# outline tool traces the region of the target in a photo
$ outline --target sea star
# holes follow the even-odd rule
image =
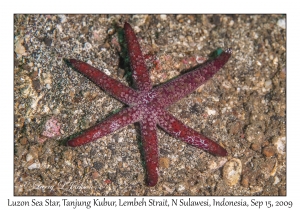
[[[184,124],[173,116],[167,111],[167,107],[189,94],[210,78],[227,62],[231,55],[232,51],[228,49],[224,51],[216,58],[195,69],[159,86],[153,88],[151,83],[149,74],[136,36],[129,23],[124,23],[125,38],[127,43],[133,78],[136,89],[131,88],[108,76],[101,71],[81,61],[73,59],[66,60],[74,69],[87,77],[105,91],[128,106],[119,112],[109,117],[100,123],[90,128],[80,135],[67,142],[68,146],[76,147],[96,140],[128,125],[136,122],[140,123],[142,141],[146,165],[147,177],[147,182],[148,186],[155,186],[158,180],[158,158],[157,125],[172,136],[181,140],[189,144],[202,149],[214,155],[223,156],[227,156],[227,151],[221,146]]]

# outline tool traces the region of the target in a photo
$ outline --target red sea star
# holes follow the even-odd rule
[[[150,186],[155,186],[158,180],[158,146],[156,129],[157,125],[172,136],[194,146],[202,149],[214,155],[223,156],[227,156],[227,151],[218,144],[185,125],[169,113],[166,108],[188,94],[192,92],[210,78],[227,62],[231,55],[231,49],[227,49],[216,58],[195,69],[164,84],[153,88],[150,79],[138,41],[134,32],[129,24],[125,23],[124,27],[133,76],[137,90],[126,86],[97,69],[84,62],[72,59],[66,60],[72,67],[87,77],[105,91],[127,105],[128,107],[113,115],[71,140],[66,144],[73,147],[82,145],[96,140],[132,123],[139,122],[141,129],[141,134],[146,164],[147,176],[147,184]]]

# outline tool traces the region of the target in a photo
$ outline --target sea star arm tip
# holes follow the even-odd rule
[[[174,79],[162,85],[157,87],[154,89],[155,93],[161,99],[157,102],[161,105],[159,106],[167,107],[175,102],[180,99],[194,91],[200,86],[208,80],[222,68],[227,62],[231,56],[232,52],[231,48],[229,48],[224,51],[217,57],[212,60],[210,60],[194,69],[194,70],[186,73],[181,76]],[[164,97],[166,96],[173,96],[171,97]]]
[[[133,104],[136,102],[138,94],[137,91],[108,76],[105,73],[98,69],[86,63],[79,60],[73,59],[65,59],[65,62],[74,69],[88,78],[99,87],[107,92],[118,100],[128,105]]]
[[[73,147],[81,146],[82,145],[96,140],[102,137],[110,134],[117,130],[122,128],[128,125],[136,122],[140,120],[139,116],[140,117],[137,113],[137,108],[135,107],[131,107],[124,109],[117,113],[107,118],[102,122],[88,129],[84,132],[78,136],[67,142],[67,145]]]
[[[215,142],[199,133],[186,125],[172,115],[167,112],[168,111],[163,111],[159,117],[158,125],[164,130],[168,133],[174,137],[179,139],[191,145],[204,150],[204,151],[208,152],[213,155],[220,156],[227,156],[227,151],[221,146]]]
[[[156,124],[151,117],[150,117],[145,120],[140,121],[141,130],[141,134],[144,151],[144,157],[146,166],[147,176],[147,184],[150,188],[156,185],[158,180],[158,158],[159,160],[158,154],[158,150],[157,133]]]

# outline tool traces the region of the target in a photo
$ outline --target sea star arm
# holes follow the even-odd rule
[[[131,26],[126,22],[124,25],[125,36],[126,38],[128,49],[130,60],[131,68],[133,72],[133,78],[138,89],[138,90],[143,91],[149,91],[152,87],[152,86],[148,70],[147,69],[141,49],[136,36]]]
[[[87,143],[94,141],[104,136],[111,134],[111,133],[128,125],[136,122],[140,120],[140,116],[139,112],[136,107],[129,107],[109,117],[102,122],[87,130],[85,132],[78,136],[67,142],[67,145],[73,147],[80,146]]]
[[[149,117],[148,119],[143,120],[140,122],[141,128],[141,134],[144,152],[144,156],[146,164],[147,176],[147,182],[148,186],[155,186],[158,180],[158,150],[157,133],[156,123],[152,121]]]
[[[137,91],[131,88],[126,86],[120,82],[106,75],[106,74],[99,70],[84,62],[78,60],[72,59],[66,59],[67,62],[79,72],[87,77],[93,82],[105,91],[107,92],[114,97],[124,103],[128,105],[130,104],[134,104],[138,95]]]
[[[204,136],[199,133],[191,128],[185,125],[173,116],[166,111],[163,111],[163,112],[160,116],[158,123],[159,126],[164,130],[171,135],[176,138],[178,138],[187,143],[204,150],[214,155],[221,156],[225,156],[227,155],[227,151],[225,149],[215,142]]]
[[[159,102],[161,106],[166,107],[172,104],[178,100],[189,94],[195,90],[206,81],[212,77],[219,69],[223,67],[230,57],[232,52],[231,48],[224,51],[219,56],[213,60],[207,62],[203,65],[197,68],[192,71],[185,74],[163,85],[156,88],[154,93],[160,98]],[[171,97],[164,97],[169,96]]]

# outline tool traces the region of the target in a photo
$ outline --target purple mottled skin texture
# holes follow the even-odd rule
[[[215,74],[218,70],[224,66],[231,56],[231,49],[227,49],[216,58],[195,69],[164,84],[153,88],[140,46],[133,30],[129,24],[125,23],[124,27],[133,76],[136,89],[133,89],[124,85],[118,81],[109,77],[101,71],[84,62],[72,59],[68,60],[72,67],[87,77],[105,91],[122,102],[128,105],[128,107],[113,115],[78,136],[67,142],[68,146],[76,147],[96,140],[128,125],[139,121],[141,129],[141,134],[146,165],[147,175],[147,186],[155,186],[158,181],[158,154],[157,125],[172,136],[181,140],[189,144],[204,150],[214,155],[221,156],[226,156],[227,152],[223,147],[184,124],[169,113],[166,109],[169,106],[192,92]]]

